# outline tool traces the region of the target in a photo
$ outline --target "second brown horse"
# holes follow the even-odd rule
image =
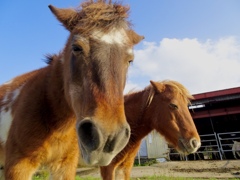
[[[193,98],[185,87],[176,81],[171,81],[155,82],[151,81],[151,85],[141,91],[129,94],[125,96],[125,111],[128,123],[130,124],[131,132],[130,140],[127,145],[112,161],[109,166],[101,166],[101,175],[104,180],[126,180],[130,179],[130,174],[133,163],[143,138],[154,129],[158,131],[167,141],[170,144],[182,154],[187,154],[196,152],[201,145],[198,133],[188,108],[189,100]]]

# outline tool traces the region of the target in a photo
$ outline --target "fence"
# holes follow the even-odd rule
[[[197,151],[198,155],[200,153],[204,154],[204,159],[212,159],[213,153],[217,158],[217,153],[222,161],[222,155],[220,150],[220,146],[218,141],[217,138],[217,134],[215,133],[212,134],[202,135],[200,135],[201,141],[201,148]]]
[[[240,140],[240,131],[238,132],[216,133],[203,135],[200,135],[201,141],[201,146],[198,151],[194,154],[194,159],[195,161],[197,155],[199,159],[213,159],[213,157],[214,155],[216,159],[222,159],[220,160],[226,159],[225,152],[231,152],[232,150],[233,140]],[[170,147],[170,151],[169,155],[171,159],[171,156],[178,155],[180,160],[187,160],[189,159],[188,156],[183,156],[178,153],[171,148]],[[199,155],[203,155],[202,157]]]
[[[233,139],[234,140],[240,140],[240,132],[229,132],[227,133],[218,133],[217,136],[219,141],[221,154],[223,155],[226,160],[225,153],[226,152],[232,152]]]

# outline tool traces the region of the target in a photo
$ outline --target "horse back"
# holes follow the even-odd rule
[[[16,106],[15,102],[20,96],[21,93],[22,95],[22,90],[25,85],[39,73],[39,69],[16,77],[13,79],[5,83],[0,86],[0,165],[2,165],[4,160],[4,147],[7,140],[9,130],[11,126],[14,115],[13,106]]]

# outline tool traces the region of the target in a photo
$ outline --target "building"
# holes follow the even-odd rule
[[[158,132],[154,130],[145,137],[142,141],[138,154],[141,158],[149,158],[147,159],[156,158],[167,157],[168,155],[168,146],[166,141]]]
[[[235,87],[237,88],[233,88],[215,91],[198,94],[193,95],[195,99],[190,103],[192,103],[189,107],[192,116],[195,124],[200,135],[202,144],[199,152],[206,155],[208,159],[233,159],[232,149],[233,141],[240,141],[240,87]]]
[[[240,87],[236,87],[238,88],[234,88],[209,92],[198,94],[193,95],[195,99],[191,101],[191,106],[189,106],[190,111],[194,120],[196,126],[200,135],[215,133],[220,133],[240,131]]]
[[[205,155],[208,154],[207,158],[224,159],[233,159],[231,147],[233,143],[233,140],[240,141],[240,87],[235,87],[237,88],[233,88],[209,92],[202,93],[193,95],[194,99],[189,107],[190,112],[192,116],[197,129],[202,141],[202,145],[199,151],[199,155],[201,153]],[[141,157],[155,158],[166,157],[166,152],[168,152],[166,147],[166,143],[163,138],[158,138],[159,134],[154,132],[153,132],[143,139],[139,153]],[[157,152],[156,149],[160,149]]]

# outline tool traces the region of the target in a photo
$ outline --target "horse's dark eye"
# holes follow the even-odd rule
[[[174,109],[178,109],[178,106],[172,103],[170,103],[169,106]]]
[[[133,63],[133,60],[130,60],[128,61],[129,65]]]
[[[82,48],[76,45],[72,45],[72,50],[75,52],[82,52]]]

